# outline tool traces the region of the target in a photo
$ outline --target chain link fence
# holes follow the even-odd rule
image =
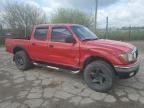
[[[101,38],[105,38],[115,40],[127,41],[131,41],[144,40],[144,29],[142,28],[136,28],[122,29],[117,29],[112,28],[108,29],[108,31],[107,33],[105,29],[97,29],[97,36]]]
[[[4,42],[6,37],[2,36],[0,36],[0,46],[4,45]]]

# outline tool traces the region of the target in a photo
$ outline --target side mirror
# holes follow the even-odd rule
[[[66,38],[65,41],[67,43],[76,43],[75,39],[71,36],[70,36]]]

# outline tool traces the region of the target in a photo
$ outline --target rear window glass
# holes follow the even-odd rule
[[[48,28],[37,28],[34,35],[34,38],[38,40],[46,40],[47,38],[47,36]]]

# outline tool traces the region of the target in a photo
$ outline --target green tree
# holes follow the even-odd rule
[[[58,9],[53,13],[52,12],[51,18],[51,22],[54,23],[71,23],[80,24],[88,27],[92,27],[93,25],[93,20],[94,22],[93,17],[90,17],[93,15],[89,15],[85,13],[82,11],[74,9],[70,9],[60,8]]]

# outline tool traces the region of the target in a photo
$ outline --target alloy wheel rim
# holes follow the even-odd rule
[[[18,64],[20,65],[24,65],[24,61],[23,61],[22,57],[18,56],[16,59]]]
[[[103,69],[96,69],[90,72],[90,77],[89,75],[91,83],[101,86],[105,85],[107,80],[107,78],[103,71],[101,70]]]

